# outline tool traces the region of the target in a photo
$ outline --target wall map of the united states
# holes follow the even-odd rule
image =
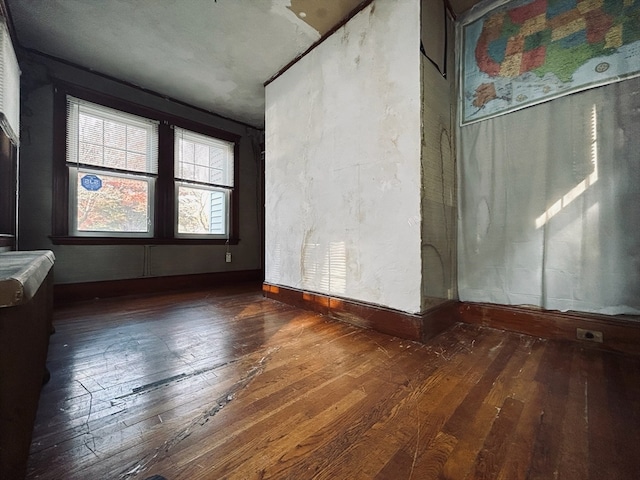
[[[509,3],[463,26],[462,91],[462,123],[468,123],[521,108],[573,92],[640,74],[640,0],[526,0]]]

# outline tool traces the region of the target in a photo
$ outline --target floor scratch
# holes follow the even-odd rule
[[[584,410],[584,415],[585,423],[588,427],[589,420],[588,415],[588,380],[585,380],[584,391],[584,404],[585,402]]]
[[[117,477],[121,480],[125,480],[133,477],[145,470],[155,462],[169,454],[171,449],[190,436],[197,427],[203,426],[213,417],[234,399],[237,393],[246,388],[253,379],[264,371],[265,365],[269,360],[281,347],[277,347],[268,350],[266,354],[252,367],[248,371],[243,377],[234,384],[225,392],[217,398],[213,406],[194,419],[184,428],[170,438],[166,440],[163,444],[134,464],[129,466]]]
[[[90,451],[92,452],[95,457],[100,458],[95,449],[95,439],[92,435],[90,440],[93,442],[93,448],[89,446],[88,441],[88,440],[84,442],[85,447]]]
[[[434,352],[436,355],[442,358],[446,361],[452,360],[450,359],[452,358],[445,355],[445,350],[441,347],[438,349],[439,350]]]
[[[89,424],[90,418],[92,412],[93,404],[93,394],[81,381],[76,379],[76,380],[82,387],[86,391],[89,396],[89,407],[87,417],[84,423],[86,430],[85,434],[90,437],[84,441],[84,445],[95,457],[100,458],[96,452],[95,443],[95,439],[91,433],[91,429]],[[93,448],[90,446],[88,442],[93,442]]]
[[[419,410],[417,405],[416,403],[417,422],[417,426],[416,445],[415,449],[412,463],[411,468],[408,479],[411,480],[417,459],[419,449],[420,433],[420,421]]]
[[[158,380],[154,382],[133,388],[130,392],[124,394],[116,397],[112,402],[125,399],[129,397],[148,392],[165,386],[171,383],[184,380],[189,378],[194,377],[211,372],[215,375],[215,370],[236,363],[240,362],[243,358],[237,358],[226,362],[218,363],[212,366],[197,370],[190,373],[181,373],[173,376]]]
[[[191,366],[191,363],[186,359],[182,356],[176,352],[173,351],[167,342],[163,337],[159,335],[155,335],[152,331],[149,330],[152,335],[153,335],[161,341],[165,346],[168,351],[168,352],[188,366]]]
[[[391,356],[385,348],[380,345],[376,342],[376,346],[377,345],[379,350],[383,352],[388,358],[391,358]]]
[[[90,432],[89,422],[92,411],[93,401],[93,395],[91,391],[79,380],[75,379],[89,395],[89,405],[88,414],[86,419],[84,423],[87,427],[87,433],[91,433]]]

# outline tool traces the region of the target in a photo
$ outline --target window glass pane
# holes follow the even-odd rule
[[[102,119],[81,113],[79,128],[79,151],[78,160],[80,164],[101,166],[139,172],[147,172],[147,137],[149,132],[141,128],[131,126],[112,120]]]
[[[194,157],[195,145],[191,142],[185,141],[181,141],[179,151],[182,156],[181,161],[185,163],[189,163],[193,164],[195,160],[194,161]]]
[[[194,151],[195,163],[198,165],[208,167],[209,165],[209,147],[205,145],[199,144],[194,144]]]
[[[114,168],[118,168],[122,169],[126,168],[127,163],[126,158],[126,151],[110,148],[104,148],[104,166]]]
[[[127,141],[127,128],[125,125],[116,123],[112,121],[104,121],[104,142],[106,146],[122,149],[126,149]]]
[[[85,142],[102,145],[103,143],[103,121],[99,118],[81,113],[79,115],[79,136],[80,142]]]
[[[79,148],[79,157],[83,159],[82,163],[99,166],[103,165],[103,146],[95,145],[87,143],[80,143]]]
[[[115,232],[146,233],[149,229],[149,210],[150,180],[146,178],[139,178],[128,176],[105,175],[104,172],[79,170],[77,174],[76,185],[76,223],[78,232]]]
[[[210,172],[210,182],[216,184],[222,184],[224,180],[223,171],[220,169],[212,169]]]
[[[226,234],[226,192],[217,190],[211,190],[200,188],[195,188],[179,185],[178,188],[177,202],[178,218],[178,234],[217,234],[222,235]]]
[[[220,150],[211,150],[211,166],[217,169],[221,169],[221,170],[225,168],[226,155],[224,154],[227,152]]]
[[[189,179],[190,178],[195,178],[195,164],[185,163],[180,165],[181,170],[181,174],[179,178]]]
[[[144,172],[146,168],[146,162],[147,158],[146,155],[137,153],[127,152],[126,155],[126,169],[134,171]]]
[[[144,129],[131,126],[127,126],[127,134],[126,141],[127,149],[133,152],[143,153],[147,153],[147,133]]]
[[[192,179],[197,181],[199,182],[208,183],[209,181],[209,169],[206,167],[204,167],[196,165],[195,168],[195,175]]]

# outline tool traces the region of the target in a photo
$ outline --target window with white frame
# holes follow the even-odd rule
[[[116,235],[153,236],[154,199],[154,184],[158,172],[157,149],[158,122],[111,109],[67,96],[67,165],[69,176],[69,205],[70,233],[74,235]]]
[[[221,140],[176,127],[174,131],[175,144],[174,148],[175,162],[174,172],[176,189],[176,217],[177,235],[182,236],[227,236],[229,231],[229,202],[234,183],[234,143]]]
[[[239,136],[211,126],[111,97],[58,81],[54,91],[54,136],[53,229],[51,238],[55,244],[189,244],[237,244],[239,218],[238,169]]]

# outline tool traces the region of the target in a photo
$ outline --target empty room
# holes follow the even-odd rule
[[[640,0],[0,0],[0,478],[9,480],[346,479],[639,479],[640,471]]]

